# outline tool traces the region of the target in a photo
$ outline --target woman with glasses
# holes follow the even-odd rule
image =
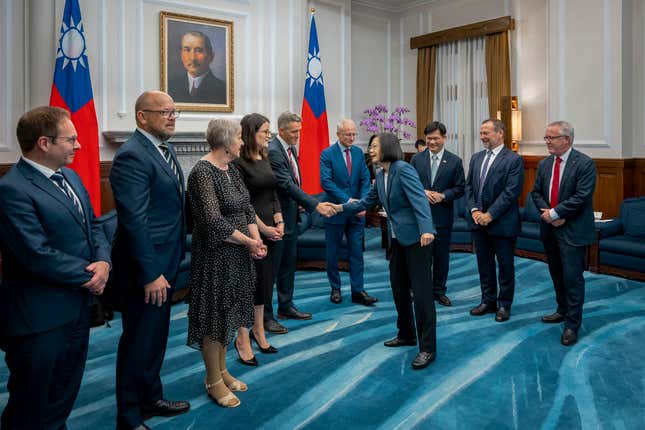
[[[267,247],[267,254],[265,258],[260,260],[255,260],[255,266],[257,278],[254,299],[254,321],[250,338],[247,327],[240,327],[236,342],[241,364],[257,367],[258,363],[251,349],[250,340],[254,340],[262,353],[277,353],[277,349],[270,345],[265,336],[264,321],[264,305],[271,303],[273,292],[274,265],[273,254],[275,242],[281,240],[284,233],[284,225],[281,209],[277,195],[277,182],[270,165],[267,149],[271,136],[269,119],[262,115],[255,112],[242,117],[241,124],[243,145],[240,158],[236,159],[234,163],[240,171],[251,197],[251,201],[256,213],[256,222],[262,238]]]
[[[231,391],[247,391],[247,385],[236,379],[226,369],[226,346],[234,339],[237,328],[249,326],[253,320],[253,293],[255,289],[255,270],[252,259],[262,259],[266,254],[266,247],[261,240],[249,194],[237,169],[231,167],[230,163],[239,156],[243,143],[239,124],[229,120],[218,119],[210,121],[206,134],[206,139],[211,149],[193,168],[188,179],[188,186],[194,222],[192,241],[192,254],[189,309],[188,345],[201,350],[206,369],[205,385],[209,396],[219,405],[225,407],[239,407],[240,401]]]

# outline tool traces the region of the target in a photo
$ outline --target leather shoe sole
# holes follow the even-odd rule
[[[393,347],[412,346],[416,346],[417,344],[416,340],[408,339],[399,339],[398,337],[384,342],[384,346],[389,347]]]
[[[270,333],[277,334],[284,334],[288,333],[288,329],[276,321],[272,319],[264,322],[265,330],[266,331]]]
[[[379,300],[374,297],[370,296],[366,293],[362,293],[360,294],[352,294],[352,298],[351,299],[352,303],[362,304],[363,305],[367,306],[371,306]]]
[[[486,315],[484,314],[491,313],[496,313],[498,308],[494,305],[483,303],[481,303],[481,304],[475,307],[470,310],[470,315],[477,316]]]
[[[509,320],[511,312],[510,309],[504,307],[500,307],[496,313],[495,320],[497,322],[504,322],[508,320]]]
[[[451,301],[447,296],[442,294],[434,297],[434,300],[440,304],[447,307],[452,306],[452,302]]]
[[[330,297],[330,301],[335,304],[340,304],[342,301],[342,297],[340,291],[336,290],[332,290]]]
[[[170,417],[182,414],[188,412],[190,409],[190,404],[185,401],[172,401],[161,399],[155,403],[155,405],[141,408],[141,414],[143,419],[146,420],[155,416]]]
[[[288,319],[301,320],[308,320],[312,319],[312,314],[310,313],[301,312],[296,310],[297,311],[292,311],[288,313],[281,313],[279,312],[277,316],[278,318],[284,320]]]
[[[412,368],[416,370],[422,369],[426,367],[431,363],[435,361],[436,356],[436,352],[427,352],[423,351],[419,352],[411,364]]]
[[[577,333],[571,329],[565,329],[561,337],[561,344],[565,346],[570,346],[574,345],[577,341]]]
[[[557,312],[554,313],[549,315],[542,316],[541,321],[544,323],[559,323],[564,321],[564,316],[560,314]]]

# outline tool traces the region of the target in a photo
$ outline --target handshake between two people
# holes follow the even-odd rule
[[[317,205],[316,210],[322,215],[326,217],[331,217],[336,215],[339,213],[343,212],[343,206],[339,204],[335,204],[330,202],[322,202]],[[361,217],[365,216],[365,211],[362,211],[358,213],[355,215]],[[353,198],[348,199],[348,203],[359,201],[359,199]]]

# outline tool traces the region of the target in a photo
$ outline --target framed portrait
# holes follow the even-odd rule
[[[161,56],[160,85],[161,90],[166,92],[174,99],[177,109],[187,111],[234,112],[233,50],[233,22],[161,11],[160,16],[160,52]]]

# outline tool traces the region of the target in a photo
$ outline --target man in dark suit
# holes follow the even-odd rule
[[[521,157],[504,146],[505,125],[502,121],[495,119],[487,119],[480,125],[480,139],[486,149],[473,155],[469,165],[469,172],[465,187],[465,194],[471,217],[467,219],[471,228],[476,253],[482,293],[481,303],[470,311],[470,315],[479,316],[488,313],[496,313],[495,320],[500,323],[510,318],[515,285],[514,252],[517,237],[521,229],[519,213],[518,200],[523,184],[523,162]],[[499,296],[497,292],[496,258],[499,266]]]
[[[269,158],[278,186],[278,196],[282,211],[285,226],[283,239],[276,243],[275,253],[276,275],[276,285],[278,293],[278,318],[283,319],[311,319],[311,313],[302,312],[297,309],[293,302],[294,279],[296,270],[297,250],[297,228],[299,205],[310,213],[316,210],[327,217],[335,214],[329,203],[320,203],[301,189],[301,175],[299,167],[296,146],[299,141],[301,126],[301,117],[288,111],[281,114],[278,119],[279,132],[269,143]],[[271,305],[265,305],[265,327],[269,332],[278,333],[286,333],[286,328],[276,322],[273,317],[273,309]]]
[[[92,295],[102,295],[110,270],[110,247],[100,226],[96,221],[88,194],[77,174],[64,166],[71,163],[80,147],[74,126],[67,111],[54,107],[38,107],[24,114],[18,122],[17,136],[23,156],[0,181],[0,248],[2,255],[2,282],[0,286],[0,342],[10,374],[8,384],[9,397],[3,413],[0,427],[7,430],[20,429],[63,429],[79,390],[87,356]]]
[[[454,220],[454,201],[464,195],[464,186],[465,178],[462,160],[456,155],[444,149],[447,131],[444,124],[435,121],[425,127],[424,132],[427,149],[414,155],[410,163],[417,171],[424,187],[425,194],[430,204],[433,220],[437,233],[432,247],[433,259],[433,293],[435,301],[445,306],[452,306],[451,300],[446,296],[446,286],[449,268],[449,253],[452,227]]]
[[[210,39],[204,33],[197,31],[190,31],[183,35],[181,41],[181,59],[185,72],[170,77],[168,83],[168,94],[179,103],[198,103],[227,104],[226,83],[214,76],[210,68],[215,56]]]
[[[370,188],[370,177],[363,152],[358,148],[353,146],[356,134],[356,125],[351,119],[343,119],[338,123],[337,128],[338,141],[322,152],[320,158],[320,183],[332,203],[343,204],[353,200],[359,200],[365,197]],[[365,212],[354,215],[342,213],[325,219],[325,230],[327,274],[331,287],[330,301],[338,305],[342,301],[340,276],[338,266],[338,252],[344,235],[347,241],[352,302],[369,306],[374,304],[377,299],[368,295],[364,288],[363,263],[363,243],[365,223]]]
[[[585,247],[596,240],[593,211],[593,196],[596,179],[596,169],[593,160],[584,154],[572,148],[574,137],[574,129],[570,123],[563,121],[558,121],[548,124],[544,138],[550,155],[539,163],[535,182],[531,195],[537,207],[542,210],[540,232],[546,253],[549,270],[555,289],[557,308],[555,313],[541,317],[544,323],[559,323],[564,321],[565,329],[561,337],[561,343],[567,347],[577,342],[577,333],[582,321],[582,310],[584,301],[585,285],[583,274],[585,267]]]
[[[185,412],[190,408],[188,402],[163,400],[162,384],[159,374],[164,357],[169,329],[171,292],[185,249],[184,179],[174,151],[167,140],[174,135],[176,112],[173,99],[163,92],[152,91],[141,94],[135,105],[137,129],[132,136],[116,153],[110,175],[110,180],[116,204],[118,220],[113,256],[115,269],[113,285],[118,292],[122,314],[123,332],[118,346],[116,388],[118,429],[146,428],[143,420],[154,415],[169,416]]]

